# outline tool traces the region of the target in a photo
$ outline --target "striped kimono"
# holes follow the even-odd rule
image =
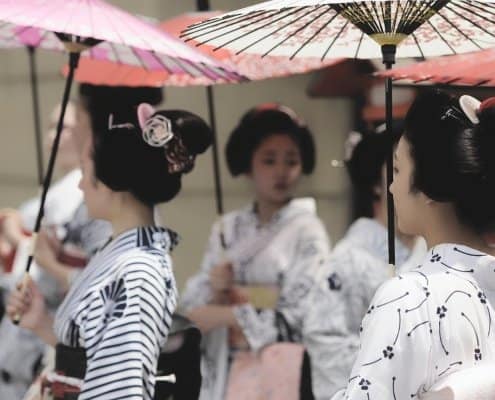
[[[152,400],[154,392],[158,356],[167,337],[176,303],[177,292],[169,253],[178,240],[176,234],[161,227],[142,227],[122,233],[94,256],[86,268],[75,280],[69,293],[57,312],[55,324],[55,333],[60,343],[72,347],[84,348],[87,360],[86,371],[78,400],[101,399],[109,400],[119,398]]]

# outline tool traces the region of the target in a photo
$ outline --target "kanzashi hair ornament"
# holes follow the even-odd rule
[[[480,104],[479,109],[478,113],[486,109],[490,108],[495,107],[495,97],[491,97],[486,99]]]
[[[168,172],[172,174],[182,172],[189,171],[194,164],[194,157],[190,155],[187,149],[184,145],[179,135],[175,135],[172,130],[172,124],[170,120],[162,115],[156,113],[155,109],[147,103],[143,103],[138,106],[138,118],[139,122],[145,142],[154,147],[163,147],[165,156],[168,163]],[[182,125],[184,120],[180,119],[176,121],[176,125]]]
[[[165,153],[166,158],[168,162],[168,172],[171,173],[187,172],[193,167],[194,163],[194,157],[190,155],[187,149],[184,145],[179,137],[177,137],[167,145]]]
[[[344,161],[348,161],[351,159],[355,149],[360,142],[361,142],[363,138],[363,134],[357,131],[351,131],[348,136],[344,144]]]
[[[143,138],[145,142],[154,147],[162,147],[172,140],[174,136],[172,129],[172,125],[171,121],[167,118],[161,115],[155,115],[146,121],[145,125],[142,130]]]
[[[131,122],[119,124],[114,124],[113,121],[114,117],[113,114],[109,114],[108,123],[108,130],[123,128],[128,129],[133,129],[135,128],[134,124],[130,123]]]
[[[462,110],[468,119],[475,125],[479,123],[478,112],[479,114],[481,104],[482,104],[479,100],[471,96],[467,95],[462,95],[459,99],[459,103]]]
[[[141,128],[144,141],[151,146],[156,147],[164,147],[174,136],[172,129],[172,124],[170,120],[162,115],[156,113],[155,109],[149,104],[145,103],[141,103],[138,107],[137,113],[139,122]]]
[[[441,117],[441,120],[444,121],[450,119],[454,119],[464,124],[465,125],[473,124],[474,123],[462,109],[457,107],[458,106],[450,106],[444,113]]]

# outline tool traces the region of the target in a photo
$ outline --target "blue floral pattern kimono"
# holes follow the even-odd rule
[[[337,393],[332,399],[368,400],[402,400],[420,398],[438,381],[457,371],[495,361],[495,335],[493,326],[495,293],[495,258],[465,246],[453,244],[440,244],[431,249],[421,265],[384,283],[377,292],[368,308],[361,327],[360,349],[348,380],[347,388]]]

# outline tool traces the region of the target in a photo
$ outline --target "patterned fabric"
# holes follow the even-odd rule
[[[69,293],[57,312],[55,324],[55,331],[59,341],[68,346],[86,348],[87,370],[78,400],[132,398],[151,400],[153,396],[158,355],[167,337],[176,303],[177,292],[169,252],[177,242],[176,234],[163,228],[153,227],[144,227],[125,232],[112,241],[96,254],[86,268],[75,280]]]
[[[252,206],[225,215],[220,222],[214,225],[206,252],[199,273],[188,281],[182,299],[182,307],[186,310],[209,303],[213,295],[209,280],[209,271],[224,260],[232,261],[235,281],[240,285],[260,285],[277,286],[280,293],[276,308],[259,310],[249,303],[236,306],[234,312],[251,349],[256,350],[278,340],[287,340],[287,324],[290,328],[292,339],[299,342],[301,337],[300,326],[287,323],[278,317],[285,310],[291,308],[293,314],[299,315],[305,311],[299,309],[304,298],[310,291],[314,276],[329,252],[329,240],[323,224],[316,215],[315,200],[306,198],[293,200],[276,214],[268,224],[260,226]],[[205,337],[204,343],[203,372],[203,385],[201,399],[222,399],[227,377],[229,351],[227,347],[227,335],[224,329],[218,329]],[[227,249],[222,250],[220,235],[223,230]]]
[[[361,347],[348,382],[347,389],[336,394],[332,400],[350,399],[395,400],[417,398],[430,389],[435,382],[457,371],[495,361],[495,335],[492,323],[494,312],[492,305],[495,298],[495,258],[464,246],[452,244],[442,244],[431,249],[422,264],[415,269],[398,276],[383,284],[374,297],[362,322],[361,335]]]
[[[318,284],[314,286],[299,321],[303,335],[303,341],[310,356],[311,364],[313,389],[316,399],[328,399],[329,393],[332,394],[345,385],[358,351],[359,342],[358,338],[361,322],[378,287],[392,275],[387,262],[388,255],[387,234],[386,228],[373,219],[361,218],[354,222],[348,230],[344,238],[338,242],[317,278]],[[408,260],[411,251],[396,239],[396,259],[399,266]],[[286,317],[290,320],[295,317],[286,313]]]

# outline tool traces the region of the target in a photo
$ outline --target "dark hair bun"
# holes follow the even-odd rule
[[[181,188],[181,176],[192,169],[193,162],[187,170],[171,173],[165,152],[167,147],[154,147],[145,142],[135,116],[131,122],[135,128],[123,127],[117,127],[112,129],[104,128],[100,129],[95,133],[94,150],[95,176],[102,182],[114,191],[128,191],[145,204],[152,205],[170,200],[176,196]],[[203,153],[211,144],[212,132],[206,123],[199,117],[187,111],[175,110],[157,112],[172,122],[172,130],[182,142],[187,152],[193,160],[197,154]],[[114,125],[128,124],[129,116],[126,120],[114,120]]]
[[[473,124],[460,107],[458,99],[440,91],[428,91],[417,98],[411,107],[406,118],[406,136],[411,148],[411,154],[414,161],[413,187],[421,191],[433,200],[445,202],[452,202],[461,221],[479,233],[495,229],[495,164],[492,154],[495,144],[495,108],[487,108],[479,114],[479,124]]]
[[[213,135],[211,129],[204,120],[191,112],[180,110],[167,110],[163,111],[159,111],[156,113],[162,115],[172,121],[173,132],[178,134],[190,154],[194,156],[204,153],[212,143]]]
[[[282,107],[278,108],[275,104],[272,108],[258,107],[252,109],[245,114],[241,119],[237,127],[231,132],[225,149],[227,165],[232,176],[249,173],[254,152],[265,139],[274,134],[286,134],[292,138],[298,146],[301,154],[302,162],[302,169],[304,174],[310,174],[314,170],[315,164],[315,148],[312,135],[308,128],[303,125],[292,112],[288,113]]]

